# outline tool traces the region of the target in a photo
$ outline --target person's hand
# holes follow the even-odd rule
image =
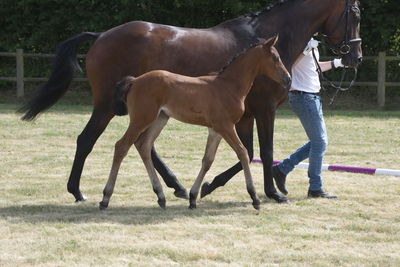
[[[312,49],[316,49],[318,46],[319,45],[319,41],[312,39],[311,39],[306,46],[303,52],[304,56],[305,55],[309,54],[312,50]]]
[[[332,62],[332,66],[335,68],[341,67],[345,67],[343,63],[342,64],[342,59],[340,58],[335,58]]]

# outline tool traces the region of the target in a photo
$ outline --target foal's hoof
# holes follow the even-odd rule
[[[195,209],[196,209],[197,205],[196,207],[196,203],[190,203],[189,207],[188,208],[192,210]]]
[[[200,193],[201,198],[202,198],[209,194],[213,191],[210,186],[210,183],[209,182],[205,182],[205,184],[204,182],[201,188],[201,195]]]
[[[166,200],[164,199],[160,199],[157,201],[160,207],[165,210],[166,208]]]
[[[174,193],[175,196],[179,198],[188,199],[189,199],[189,195],[186,189],[181,189],[183,190],[176,190]]]
[[[109,204],[102,201],[100,202],[99,203],[99,208],[100,210],[104,210],[107,209],[108,205]]]
[[[284,196],[276,192],[273,193],[266,193],[266,196],[269,198],[274,200],[278,203],[289,203],[289,199]]]

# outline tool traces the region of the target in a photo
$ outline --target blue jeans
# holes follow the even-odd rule
[[[309,139],[310,140],[282,162],[277,167],[286,175],[293,170],[295,165],[308,158],[309,158],[309,163],[308,174],[310,187],[309,185],[310,190],[323,190],[323,180],[321,176],[322,162],[328,142],[326,128],[323,116],[322,106],[320,96],[307,93],[294,94],[289,92],[289,103],[292,110],[298,117]]]

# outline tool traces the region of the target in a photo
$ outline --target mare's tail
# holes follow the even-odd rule
[[[99,37],[101,33],[84,32],[61,43],[58,47],[50,76],[46,83],[39,88],[34,94],[31,99],[26,102],[18,111],[19,112],[26,113],[22,116],[21,120],[32,121],[40,113],[54,105],[66,92],[73,78],[74,70],[78,70],[82,71],[77,60],[77,50],[80,43],[89,40],[95,40]]]
[[[127,76],[117,83],[112,102],[112,106],[115,114],[119,116],[126,115],[128,112],[126,104],[126,98],[130,88],[135,78],[132,76]]]

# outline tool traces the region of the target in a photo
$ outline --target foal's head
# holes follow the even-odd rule
[[[278,36],[275,36],[268,39],[261,44],[262,48],[262,57],[260,58],[261,62],[261,70],[263,74],[267,76],[284,87],[289,89],[291,81],[291,77],[289,73],[282,62],[279,54],[277,50],[274,45],[275,45],[278,39]]]

